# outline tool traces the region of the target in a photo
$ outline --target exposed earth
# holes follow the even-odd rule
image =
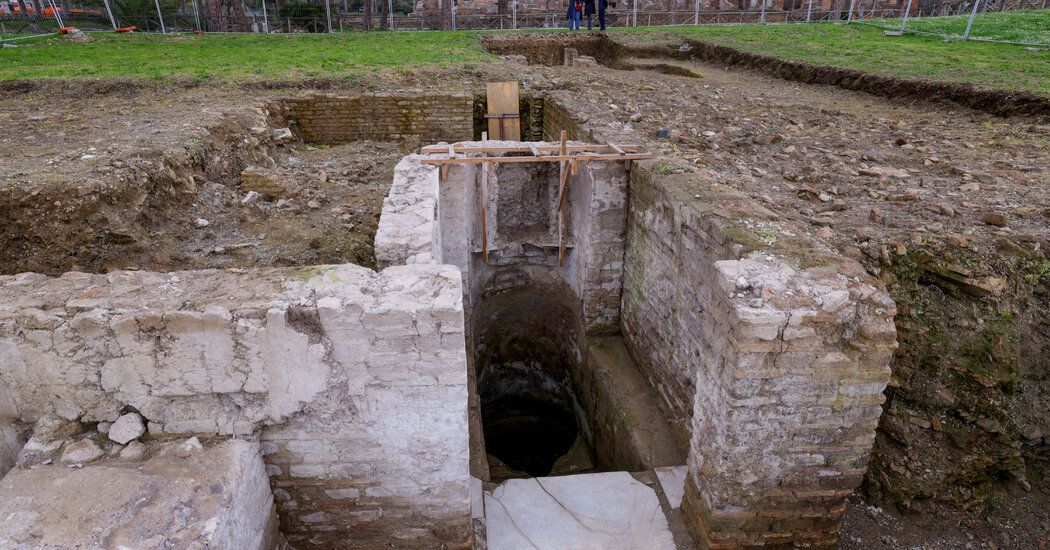
[[[1050,368],[1050,323],[1045,314],[1050,298],[1050,123],[1037,118],[1001,118],[953,104],[888,99],[828,86],[802,84],[695,61],[661,60],[652,71],[489,63],[467,70],[455,68],[380,74],[334,91],[483,91],[485,81],[517,79],[531,93],[560,90],[571,98],[578,122],[614,129],[657,155],[661,173],[689,173],[696,188],[718,183],[740,190],[765,207],[761,213],[730,202],[714,213],[746,225],[753,249],[775,250],[785,231],[814,235],[884,280],[897,302],[899,350],[864,494],[849,500],[840,548],[1011,548],[1044,550],[1050,535]],[[263,120],[277,116],[273,102],[303,90],[162,83],[145,86],[116,81],[8,86],[0,93],[0,244],[2,273],[246,267],[348,262],[374,267],[371,243],[395,162],[421,144],[363,142],[323,148],[258,133],[273,142],[266,158],[239,159],[280,184],[280,192],[250,194],[238,171],[223,170],[223,158],[210,159],[202,178],[174,174],[170,195],[140,193],[143,185],[160,185],[158,178],[136,179],[135,171],[166,157],[192,158],[206,141],[237,158],[236,142],[253,129],[224,127],[225,113],[271,105],[251,115]],[[694,76],[667,75],[669,66]],[[620,58],[618,67],[638,62]]]

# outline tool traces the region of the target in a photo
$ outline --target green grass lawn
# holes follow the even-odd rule
[[[1018,11],[982,14],[976,17],[970,33],[970,37],[1038,44],[1050,44],[1050,10],[1026,10]],[[962,38],[964,34],[969,16],[961,16],[909,19],[906,29]],[[901,19],[872,20],[871,23],[899,28]]]
[[[389,32],[294,35],[227,34],[223,35],[182,35],[167,37],[152,35],[117,35],[106,33],[92,33],[93,42],[76,44],[63,37],[50,38],[25,46],[0,49],[0,79],[75,77],[124,77],[157,78],[170,76],[215,77],[229,81],[242,81],[271,79],[346,78],[385,68],[409,69],[426,65],[438,66],[493,58],[480,48],[476,33],[461,31],[457,32]]]
[[[792,60],[850,68],[881,75],[909,79],[973,83],[986,88],[1034,92],[1050,96],[1050,51],[1027,51],[1023,46],[982,42],[966,42],[912,34],[899,37],[884,37],[881,29],[863,25],[849,25],[837,23],[812,23],[814,24],[678,27],[617,29],[614,34],[631,43],[667,44],[687,38]],[[1013,12],[982,15],[974,22],[974,27],[993,28],[985,23],[985,18],[995,18],[1004,30],[1010,27],[999,18],[1016,14],[1015,18],[1030,21],[1033,15],[1050,19],[1050,9],[1036,12]]]
[[[162,78],[172,76],[213,78],[226,82],[350,78],[385,69],[409,70],[420,67],[460,64],[495,59],[481,49],[477,31],[444,32],[414,32],[356,32],[327,35],[265,35],[253,34],[156,36],[94,33],[90,43],[74,43],[63,37],[36,39],[19,47],[0,49],[0,79],[87,77]],[[965,42],[918,35],[883,37],[882,30],[868,26],[833,23],[785,25],[691,26],[617,29],[610,32],[617,40],[632,43],[675,44],[689,38],[788,59],[845,67],[897,78],[973,83],[986,88],[1031,91],[1050,96],[1050,51],[1028,51],[1022,46],[981,42]],[[1050,10],[981,14],[974,27],[1001,36],[1031,36],[1033,32],[1049,33]],[[917,20],[914,25],[950,25],[946,18]]]

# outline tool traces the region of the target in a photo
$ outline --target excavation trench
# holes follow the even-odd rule
[[[869,448],[849,442],[865,441],[877,419],[893,339],[892,302],[850,271],[796,271],[771,256],[740,257],[715,217],[679,200],[650,165],[580,155],[565,167],[541,158],[515,163],[568,133],[570,147],[586,149],[588,135],[551,96],[522,96],[522,141],[471,141],[483,128],[485,101],[469,95],[376,95],[299,97],[229,119],[189,152],[110,162],[109,179],[54,207],[63,189],[50,187],[5,202],[4,271],[100,271],[50,277],[34,274],[0,277],[0,293],[8,307],[0,324],[0,384],[0,403],[0,466],[16,462],[4,449],[48,412],[65,431],[53,448],[38,443],[27,463],[51,465],[71,437],[96,441],[111,460],[116,448],[104,435],[128,411],[142,415],[151,453],[168,452],[166,439],[251,440],[253,497],[263,524],[278,520],[283,537],[299,548],[466,547],[478,514],[473,487],[508,487],[521,478],[595,472],[643,472],[670,465],[690,472],[681,506],[696,534],[764,544],[771,534],[786,543],[834,542],[844,493],[859,483]],[[815,498],[804,503],[827,514],[783,518],[784,500],[749,501],[756,494],[782,494],[783,482]],[[349,235],[370,241],[364,258],[332,244]],[[720,514],[720,506],[775,519],[757,524]],[[444,170],[428,162],[447,154],[450,144],[467,148]],[[353,168],[324,155],[384,156]],[[838,296],[842,320],[815,296]],[[589,54],[611,63],[599,37]],[[404,153],[435,142],[439,152]],[[765,288],[786,301],[765,301]],[[800,349],[786,352],[790,333]],[[859,344],[842,354],[844,338]]]

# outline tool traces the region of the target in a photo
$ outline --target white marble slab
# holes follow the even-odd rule
[[[681,503],[684,493],[684,484],[689,471],[686,465],[673,467],[662,467],[654,469],[664,492],[672,509],[680,508]]]
[[[676,546],[655,492],[625,472],[609,472],[556,477],[509,480],[485,495],[485,504],[489,550],[675,550]]]

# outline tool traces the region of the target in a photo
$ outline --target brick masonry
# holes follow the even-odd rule
[[[846,496],[862,482],[889,378],[889,360],[895,347],[894,304],[883,290],[875,288],[859,266],[841,260],[806,269],[796,268],[773,256],[751,253],[740,258],[722,218],[678,197],[653,176],[656,166],[646,162],[633,172],[622,311],[625,340],[675,421],[676,437],[689,442],[689,476],[683,507],[694,535],[703,548],[733,548],[798,546],[834,548]]]
[[[285,100],[290,112],[290,118],[302,139],[307,143],[338,144],[361,140],[400,140],[417,138],[425,141],[470,140],[474,132],[474,101],[471,95],[411,94],[402,95],[379,93],[347,97],[327,94]]]

